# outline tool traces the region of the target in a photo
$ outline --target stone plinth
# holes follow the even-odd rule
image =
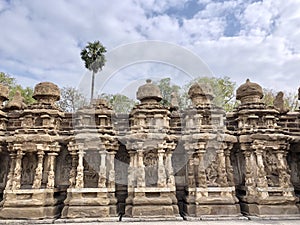
[[[68,196],[64,203],[64,207],[62,213],[62,218],[74,218],[97,217],[113,217],[117,216],[116,203],[116,198],[110,193],[114,193],[114,189],[104,188],[84,188],[80,189],[74,188],[72,189],[68,189]]]
[[[178,206],[176,204],[176,197],[173,192],[170,188],[155,188],[147,187],[145,188],[135,188],[132,190],[128,190],[130,198],[127,198],[126,203],[126,208],[125,215],[132,217],[155,217],[157,218],[172,217],[174,218],[179,216]]]
[[[5,191],[5,201],[2,208],[0,212],[0,218],[11,219],[26,219],[28,218],[33,219],[56,218],[60,216],[60,213],[63,206],[63,193],[56,189],[37,189],[35,190],[9,190]]]
[[[196,216],[196,217],[216,215],[221,216],[235,217],[240,216],[240,207],[237,199],[233,195],[235,188],[233,187],[209,187],[207,188],[187,188],[187,192],[195,193],[195,204],[187,204],[187,212],[189,216]],[[203,196],[203,193],[207,193],[207,196]]]

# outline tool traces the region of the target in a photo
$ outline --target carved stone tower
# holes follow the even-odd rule
[[[250,82],[248,78],[245,84],[241,85],[237,90],[236,99],[242,101],[232,116],[236,119],[236,133],[239,139],[239,145],[235,150],[235,154],[234,158],[236,171],[238,172],[237,177],[237,195],[241,202],[241,208],[244,213],[261,216],[268,215],[275,215],[298,214],[298,209],[295,204],[296,199],[290,177],[290,172],[286,158],[289,151],[289,146],[290,136],[286,135],[277,124],[279,113],[274,107],[267,107],[261,101],[263,94],[262,88],[258,84]]]
[[[130,132],[125,138],[126,146],[130,156],[130,162],[128,170],[128,197],[126,200],[126,215],[132,217],[175,217],[179,215],[175,191],[175,184],[171,157],[176,144],[175,136],[169,134],[170,130],[169,126],[170,114],[169,110],[160,104],[161,96],[159,88],[150,82],[152,81],[147,79],[147,83],[139,88],[137,92],[137,98],[142,102],[134,107],[130,115]]]
[[[92,107],[88,107],[81,109],[75,114],[74,127],[74,135],[71,139],[68,145],[68,150],[72,158],[72,166],[69,179],[70,183],[66,200],[64,201],[65,205],[61,216],[65,218],[90,217],[113,217],[117,216],[115,192],[115,170],[114,165],[115,155],[118,148],[118,142],[115,136],[115,131],[111,122],[112,110],[108,105],[106,101],[102,99],[98,99],[94,102]]]
[[[211,87],[206,84],[195,83],[190,88],[188,94],[192,101],[192,105],[184,112],[182,129],[184,146],[188,156],[187,164],[186,201],[186,211],[188,216],[194,216],[198,217],[215,215],[240,216],[240,211],[237,198],[235,196],[235,190],[232,165],[231,167],[230,155],[233,144],[237,142],[236,138],[228,132],[224,124],[225,116],[225,112],[222,108],[215,106],[212,102],[214,97]]]
[[[5,218],[30,218],[34,219],[43,218],[53,218],[59,216],[62,205],[62,196],[60,190],[56,188],[55,177],[56,157],[60,151],[60,145],[58,141],[58,132],[63,114],[54,104],[60,97],[60,93],[59,89],[55,84],[48,82],[44,82],[36,85],[33,97],[38,101],[28,107],[24,104],[21,95],[15,95],[14,99],[7,105],[9,122],[9,126],[7,131],[9,135],[6,140],[8,150],[10,154],[10,167],[7,182],[4,193],[3,208],[0,213],[0,217]]]

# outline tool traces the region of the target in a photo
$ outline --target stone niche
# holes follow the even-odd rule
[[[236,137],[230,134],[227,130],[224,123],[225,117],[225,110],[212,104],[213,96],[212,90],[207,84],[195,83],[190,88],[188,93],[193,104],[183,113],[182,134],[182,140],[187,157],[186,166],[187,171],[185,188],[186,192],[184,209],[188,217],[226,216],[236,217],[241,215],[238,200],[235,195],[235,187],[233,175],[233,169],[231,164],[230,155],[233,146],[237,141]]]

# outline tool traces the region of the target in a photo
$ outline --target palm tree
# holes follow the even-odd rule
[[[104,66],[106,61],[104,53],[106,52],[106,48],[98,41],[94,41],[92,44],[92,42],[88,42],[87,46],[81,51],[81,59],[85,62],[85,66],[88,70],[92,71],[91,93],[91,103],[93,99],[94,89],[94,83],[95,75],[99,70],[101,71],[103,66]]]

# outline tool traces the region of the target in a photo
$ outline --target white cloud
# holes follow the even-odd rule
[[[109,51],[122,44],[148,39],[166,41],[184,46],[196,53],[210,66],[217,75],[227,75],[240,85],[248,77],[266,87],[278,89],[297,90],[299,79],[296,72],[300,70],[299,58],[300,54],[300,1],[282,0],[274,1],[270,0],[258,1],[231,0],[227,1],[199,0],[199,4],[205,5],[192,17],[181,18],[176,16],[189,0],[182,1],[178,0],[160,0],[140,1],[136,0],[86,1],[75,0],[47,1],[34,0],[28,1],[12,0],[10,4],[6,1],[0,1],[0,25],[1,29],[0,42],[0,67],[2,71],[15,75],[22,84],[34,86],[34,84],[44,80],[52,81],[62,86],[75,86],[80,82],[82,77],[88,74],[80,58],[80,50],[88,41],[99,40],[106,46]],[[126,82],[132,78],[129,72],[123,71],[124,75],[119,72],[115,87],[121,87],[123,76]],[[226,34],[229,27],[233,36]],[[162,72],[169,71],[161,68]],[[172,9],[172,14],[167,13]],[[154,70],[144,69],[150,72]],[[231,26],[236,23],[236,27]]]

